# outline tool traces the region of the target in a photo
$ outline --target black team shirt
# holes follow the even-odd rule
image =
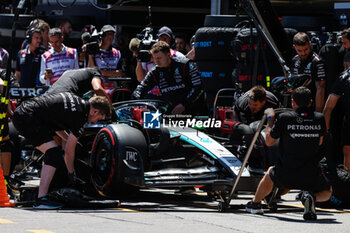
[[[91,82],[94,77],[100,78],[102,82],[102,80],[101,73],[96,70],[97,69],[89,68],[85,68],[83,69],[79,69],[71,70],[64,72],[60,78],[53,84],[45,94],[47,95],[50,94],[55,94],[65,92],[69,92],[73,93],[78,96],[82,97],[84,94],[92,89]]]
[[[19,107],[22,113],[29,115],[36,118],[40,121],[49,126],[53,131],[57,131],[66,130],[72,132],[76,137],[80,137],[82,134],[84,124],[87,122],[90,108],[90,103],[71,93],[65,92],[67,93],[62,93],[42,96],[31,99],[24,102]]]
[[[326,128],[323,114],[317,112],[313,112],[312,108],[299,108],[295,111],[287,112],[279,114],[270,133],[271,137],[275,139],[280,138],[279,146],[280,150],[280,156],[277,164],[286,172],[290,171],[292,173],[299,170],[306,171],[311,171],[318,163],[317,159],[320,137],[324,135]]]

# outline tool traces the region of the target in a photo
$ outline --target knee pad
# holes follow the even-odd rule
[[[0,145],[0,148],[1,152],[12,152],[12,145],[13,145],[11,141],[12,140],[4,140],[6,141],[2,141]]]
[[[237,131],[237,129],[238,131],[243,123],[239,122],[233,125],[233,130]]]
[[[62,162],[64,162],[64,158],[63,160],[64,155],[64,151],[59,147],[53,147],[55,148],[48,149],[45,154],[44,159],[44,163],[53,167],[57,168],[61,166]]]

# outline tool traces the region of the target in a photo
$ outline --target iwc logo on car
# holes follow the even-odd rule
[[[166,128],[172,127],[191,128],[220,128],[221,126],[221,121],[217,120],[214,118],[194,118],[190,115],[165,115],[161,117],[161,113],[157,110],[157,112],[144,112],[143,117],[143,127],[146,129],[155,129],[160,128],[160,124],[161,125]]]

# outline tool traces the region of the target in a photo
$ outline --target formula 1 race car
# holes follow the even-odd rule
[[[143,128],[142,115],[148,112],[165,113],[168,104],[161,101],[149,100],[120,102],[114,105],[118,117],[117,121],[106,123],[90,124],[86,126],[84,136],[79,139],[79,148],[77,148],[77,157],[79,161],[86,163],[90,174],[81,178],[87,182],[91,181],[93,185],[99,194],[110,197],[116,197],[124,192],[128,192],[134,188],[170,188],[197,187],[220,200],[229,200],[233,184],[242,166],[241,161],[223,146],[205,133],[193,128],[164,125],[155,129],[147,129]],[[252,176],[245,167],[241,172],[242,176],[236,190],[255,191],[261,176]],[[77,170],[78,176],[84,172]]]

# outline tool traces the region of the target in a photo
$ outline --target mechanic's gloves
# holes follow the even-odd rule
[[[273,119],[274,119],[275,115],[274,109],[272,108],[267,108],[264,112],[264,113],[267,117],[268,122],[269,121]]]

